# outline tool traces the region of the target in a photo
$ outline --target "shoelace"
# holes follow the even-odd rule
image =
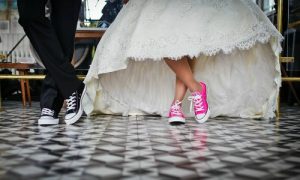
[[[43,108],[41,114],[44,115],[54,116],[54,110],[49,109],[47,108]]]
[[[171,106],[171,114],[178,115],[182,115],[181,108],[180,104],[183,103],[178,100],[174,101],[176,102]]]
[[[196,96],[192,96],[188,97],[188,100],[191,101],[190,106],[190,112],[192,112],[193,102],[194,102],[195,111],[203,111],[204,109],[202,96],[198,94],[194,95]]]
[[[76,92],[75,92],[70,96],[69,97],[66,101],[67,103],[67,111],[72,110],[74,110],[76,107],[75,108],[76,104]]]

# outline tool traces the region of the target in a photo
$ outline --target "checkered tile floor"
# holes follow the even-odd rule
[[[226,179],[230,180],[241,179],[300,179],[300,107],[282,108],[282,117],[280,121],[272,120],[257,120],[219,117],[214,119],[210,119],[206,124],[198,124],[192,119],[188,119],[187,125],[175,126],[168,125],[167,119],[159,117],[130,117],[108,116],[84,117],[77,125],[67,126],[63,123],[55,126],[39,127],[37,123],[39,112],[38,103],[34,103],[32,108],[22,109],[20,102],[4,102],[5,111],[0,113],[0,180],[36,179],[49,180],[68,179],[72,180],[119,179],[133,180],[160,179]]]

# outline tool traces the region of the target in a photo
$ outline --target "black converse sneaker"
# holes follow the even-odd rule
[[[73,93],[67,100],[66,98],[67,105],[67,109],[65,117],[65,121],[67,125],[69,125],[73,124],[79,120],[83,113],[82,103],[82,99],[84,95],[86,93],[86,89],[85,85],[84,87],[80,89],[82,90],[78,90]]]
[[[41,125],[54,125],[59,124],[59,118],[54,115],[55,114],[54,110],[52,110],[48,108],[43,108],[42,110],[40,119],[38,120],[38,124]]]

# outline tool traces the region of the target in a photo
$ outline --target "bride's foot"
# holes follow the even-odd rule
[[[191,97],[189,97],[189,101],[190,99],[192,104],[193,104],[194,108],[195,118],[198,123],[204,123],[208,119],[210,115],[210,111],[208,106],[207,97],[206,85],[204,83],[200,82],[201,88],[203,90],[199,91],[200,90],[196,91],[193,92]],[[192,106],[191,107],[192,109]]]
[[[172,105],[169,112],[168,118],[168,122],[171,124],[184,124],[185,122],[185,117],[182,110],[181,103],[179,100],[176,100]]]

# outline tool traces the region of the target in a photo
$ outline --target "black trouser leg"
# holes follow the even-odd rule
[[[65,55],[71,62],[74,50],[74,40],[75,32],[77,24],[79,11],[81,2],[80,0],[74,1],[71,4],[70,1],[52,0],[51,3],[52,7],[51,18],[51,22],[62,48]],[[41,101],[40,99],[41,108],[45,108],[44,107],[52,109],[55,111],[55,115],[56,117],[59,113],[63,104],[64,100],[63,96],[62,96],[57,87],[54,80],[49,73],[48,73],[44,81],[43,86],[41,92]],[[65,10],[68,8],[72,8],[74,12],[68,15],[65,15]],[[72,32],[66,31],[66,26],[65,22],[73,22],[71,26],[68,27]]]
[[[62,107],[64,101],[64,97],[61,94],[56,85],[54,80],[48,72],[45,79],[44,79],[41,91],[40,102],[41,109],[44,108],[48,108],[54,110],[55,113],[54,116],[57,117]]]
[[[64,39],[59,39],[59,36],[64,36],[59,34],[58,33],[57,28],[55,28],[54,24],[61,24],[63,27],[64,34],[68,34],[73,35],[73,43],[74,41],[74,36],[77,19],[72,21],[65,21],[65,16],[74,19],[78,17],[79,10],[81,2],[80,0],[52,0],[53,6],[53,12],[63,12],[62,16],[52,20],[51,21],[45,17],[45,6],[46,0],[18,0],[18,6],[20,17],[19,22],[23,27],[33,46],[34,47],[49,73],[55,82],[56,85],[64,98],[67,98],[82,85],[82,82],[76,77],[75,70],[70,63],[70,55],[65,54],[63,46],[64,46]],[[74,48],[73,44],[70,48]]]

